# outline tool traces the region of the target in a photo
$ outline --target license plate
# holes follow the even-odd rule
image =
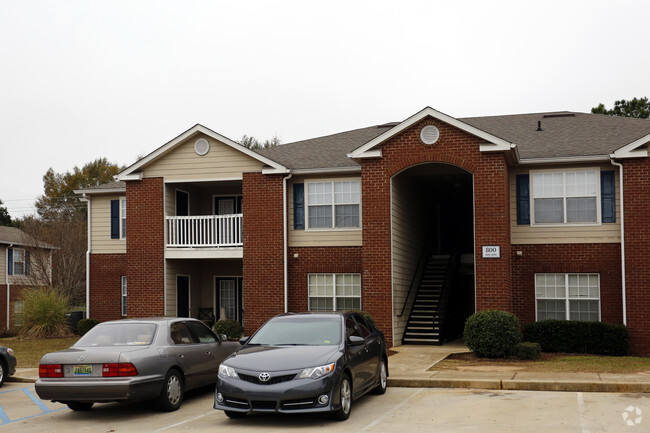
[[[73,368],[73,375],[76,376],[91,376],[92,374],[92,365],[74,365]]]

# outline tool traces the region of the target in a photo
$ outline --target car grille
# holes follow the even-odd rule
[[[277,402],[275,401],[254,401],[256,400],[251,401],[252,410],[263,410],[261,411],[267,410],[274,411],[276,410]]]
[[[271,377],[268,381],[264,382],[260,380],[258,376],[248,375],[239,373],[240,380],[241,379],[251,383],[262,385],[268,385],[280,383],[292,380],[295,378],[296,374],[283,375],[279,376]]]

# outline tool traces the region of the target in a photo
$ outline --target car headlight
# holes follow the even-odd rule
[[[237,379],[239,378],[234,368],[222,364],[219,366],[219,370],[218,374],[220,377],[229,378],[233,378]]]
[[[304,378],[318,379],[326,376],[330,374],[334,371],[335,365],[334,363],[325,365],[311,368],[307,368],[303,370],[300,374],[299,378],[303,379]]]

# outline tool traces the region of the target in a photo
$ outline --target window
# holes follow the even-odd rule
[[[599,274],[561,274],[545,273],[535,275],[535,284],[537,308],[537,321],[548,319],[567,320],[600,321],[600,303]]]
[[[347,181],[321,182],[307,183],[307,214],[308,228],[313,229],[342,228],[353,228],[360,227],[360,180],[351,180]]]
[[[125,276],[121,276],[121,312],[122,316],[127,316],[127,277]]]
[[[125,239],[126,237],[126,199],[124,198],[120,200],[120,235],[121,239]]]
[[[126,198],[121,198],[118,200],[111,200],[110,207],[110,223],[111,239],[126,239],[126,219],[127,213]]]
[[[547,224],[580,223],[594,224],[600,222],[599,195],[599,170],[581,170],[579,171],[555,172],[532,172],[533,215],[535,224]]]
[[[360,274],[353,273],[347,274],[332,274],[317,273],[308,275],[309,305],[309,311],[337,311],[361,308],[361,291]]]
[[[16,327],[22,326],[24,323],[24,309],[25,301],[23,300],[16,300],[14,303],[14,317],[13,326]]]
[[[26,276],[30,275],[30,253],[24,249],[20,248],[8,248],[8,275],[24,275]]]

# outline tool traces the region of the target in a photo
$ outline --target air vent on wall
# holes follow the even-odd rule
[[[199,138],[201,139],[197,139],[194,145],[194,149],[196,153],[197,154],[201,156],[205,155],[208,153],[210,146],[208,141],[204,138]]]
[[[437,142],[439,138],[440,133],[437,127],[433,125],[428,125],[423,127],[420,134],[421,141],[426,145],[431,145]]]

